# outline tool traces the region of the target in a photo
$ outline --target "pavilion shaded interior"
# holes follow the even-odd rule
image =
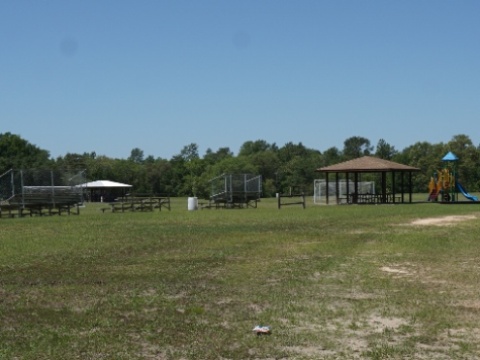
[[[394,162],[370,156],[366,156],[347,161],[315,170],[316,172],[325,173],[326,190],[331,182],[335,182],[335,198],[333,199],[337,204],[344,203],[352,204],[365,203],[380,204],[393,203],[411,203],[413,190],[412,179],[413,173],[420,171],[420,169]],[[358,190],[359,176],[363,173],[376,173],[381,175],[381,190],[380,194],[371,195],[367,194],[359,194]],[[339,189],[340,175],[345,174],[342,179],[346,179],[347,193],[347,198],[341,198]],[[391,175],[391,193],[387,189],[387,177]],[[326,191],[326,203],[329,204],[332,199],[329,198],[329,191]],[[400,183],[395,182],[397,179],[396,174],[400,174]],[[349,188],[349,180],[353,182],[353,188]],[[335,174],[335,178],[331,180],[331,174]]]

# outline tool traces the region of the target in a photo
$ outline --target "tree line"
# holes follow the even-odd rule
[[[270,197],[291,187],[299,187],[307,194],[312,194],[314,180],[323,177],[315,169],[367,155],[374,156],[419,168],[421,171],[414,175],[413,192],[426,192],[430,178],[443,166],[441,159],[448,151],[452,151],[459,159],[457,172],[463,186],[471,192],[479,191],[480,185],[480,146],[475,146],[467,135],[456,135],[447,143],[418,142],[400,151],[381,138],[375,147],[366,137],[354,136],[345,140],[342,148],[332,147],[323,152],[304,146],[301,142],[296,144],[289,142],[282,146],[262,140],[247,141],[243,143],[238,153],[234,154],[229,147],[221,147],[215,151],[209,148],[201,157],[198,145],[194,143],[188,144],[169,160],[150,155],[146,156],[141,148],[133,148],[128,159],[119,159],[97,154],[93,152],[80,154],[68,153],[55,159],[51,158],[49,151],[38,147],[17,135],[7,132],[0,135],[0,174],[12,169],[51,169],[86,170],[88,180],[111,180],[131,184],[136,192],[163,194],[174,196],[197,196],[201,198],[208,198],[210,194],[210,180],[222,174],[254,174],[262,176],[263,197]],[[375,174],[366,174],[362,180],[375,180]]]

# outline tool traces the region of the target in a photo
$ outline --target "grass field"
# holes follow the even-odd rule
[[[0,359],[388,359],[480,359],[480,205],[449,205],[427,204],[363,206],[292,206],[277,210],[275,199],[261,201],[257,209],[187,211],[187,199],[172,199],[172,211],[144,213],[101,213],[99,204],[87,204],[79,216],[64,216],[0,219]],[[251,330],[257,325],[270,325],[273,334],[257,336]]]

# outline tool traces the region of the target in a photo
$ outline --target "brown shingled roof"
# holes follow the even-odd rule
[[[317,169],[314,171],[321,172],[380,172],[403,171],[420,171],[420,169],[390,161],[370,156],[365,156],[363,157],[347,161],[333,165]]]

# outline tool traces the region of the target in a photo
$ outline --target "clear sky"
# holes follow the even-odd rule
[[[335,146],[342,150],[344,140],[355,135],[365,137],[374,145],[382,138],[399,151],[419,141],[434,143],[447,142],[455,135],[466,134],[477,146],[480,141],[480,1],[440,0],[287,0],[1,0],[0,5],[0,133],[11,132],[50,152],[52,157],[73,153],[93,152],[115,158],[127,158],[133,148],[140,148],[144,154],[169,159],[190,143],[198,144],[201,156],[210,148],[228,147],[236,154],[245,141],[263,140],[282,146],[289,141],[322,151]]]

